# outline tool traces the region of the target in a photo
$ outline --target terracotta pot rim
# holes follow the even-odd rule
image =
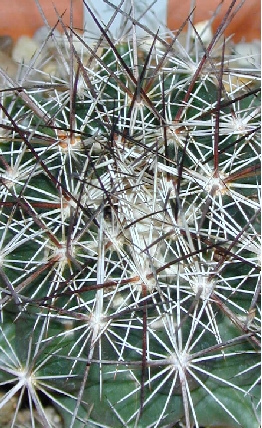
[[[8,0],[8,6],[1,8],[0,21],[0,35],[10,35],[15,40],[22,35],[27,35],[31,37],[37,29],[44,25],[44,21],[40,13],[34,0],[26,0],[26,10],[21,0]],[[261,38],[260,20],[261,12],[261,6],[259,0],[247,0],[224,32],[226,37],[233,34],[233,38],[235,42],[242,40],[249,41]],[[72,1],[73,9],[73,27],[77,29],[83,30],[83,22],[84,8],[83,1],[81,0],[39,0],[41,6],[44,14],[50,26],[55,27],[58,21],[57,13],[54,9],[54,3],[58,13],[62,18],[65,25],[70,25],[70,5]],[[188,15],[189,2],[182,2],[179,0],[157,0],[163,2],[167,1],[167,25],[171,30],[175,30],[179,28]],[[196,0],[196,8],[194,14],[194,22],[210,19],[211,15],[211,9],[214,10],[221,0]],[[231,0],[224,0],[220,13],[214,20],[213,30],[218,27]],[[57,27],[61,32],[62,28],[60,24]]]

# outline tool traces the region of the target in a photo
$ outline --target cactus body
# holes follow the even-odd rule
[[[170,40],[157,34],[140,41],[130,35],[119,41],[112,41],[94,15],[102,39],[92,46],[81,39],[82,51],[75,51],[72,36],[79,38],[73,30],[63,28],[69,45],[63,46],[56,41],[36,73],[33,62],[24,71],[18,86],[4,72],[6,89],[1,96],[1,175],[0,252],[1,301],[0,378],[6,392],[0,403],[1,408],[14,396],[18,396],[18,408],[24,401],[31,410],[33,427],[36,411],[43,426],[54,426],[44,413],[43,396],[51,401],[64,418],[65,427],[198,427],[202,426],[259,427],[258,414],[259,317],[257,303],[259,292],[259,102],[258,71],[253,68],[238,69],[234,53],[223,43],[222,30],[204,45],[198,32],[183,44],[182,33]],[[45,63],[52,64],[53,75],[43,71]],[[14,427],[17,415],[15,411],[11,421]]]

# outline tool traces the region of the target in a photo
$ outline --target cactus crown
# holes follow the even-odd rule
[[[84,4],[102,35],[96,42],[90,43],[76,31],[63,25],[64,37],[62,43],[52,27],[29,63],[22,64],[15,81],[2,69],[0,167],[1,171],[0,254],[1,297],[0,376],[4,392],[0,402],[2,410],[14,399],[18,410],[22,405],[30,408],[32,428],[38,419],[45,428],[55,426],[45,411],[45,400],[51,401],[63,418],[65,427],[198,427],[203,426],[258,427],[259,310],[257,303],[259,292],[259,71],[252,53],[242,66],[232,40],[223,40],[223,32],[235,9],[229,10],[215,35],[190,23],[188,31],[184,32],[189,17],[177,33],[153,34],[147,29],[144,37],[136,37],[136,29],[141,25],[117,6],[112,12],[122,14],[131,30],[116,41],[110,36],[110,29],[100,22],[89,6]],[[20,412],[14,410],[10,427],[16,426]]]

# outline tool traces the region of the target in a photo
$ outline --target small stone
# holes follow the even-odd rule
[[[29,64],[36,51],[40,48],[39,47],[38,43],[29,37],[27,36],[21,36],[17,41],[14,47],[12,52],[12,56],[13,60],[19,63],[22,63]]]
[[[11,56],[13,47],[13,40],[11,36],[6,35],[2,35],[1,37],[0,35],[0,49],[1,51],[6,53],[9,56]]]
[[[44,42],[48,49],[51,49],[55,47],[54,37],[58,39],[61,38],[61,35],[59,31],[55,29],[53,30],[51,34],[50,35],[50,30],[48,27],[44,26],[42,26],[36,31],[33,37],[33,39],[40,47]]]
[[[200,37],[202,42],[205,46],[209,44],[211,41],[213,37],[213,32],[209,21],[201,21],[195,24],[195,28],[197,32]],[[193,38],[198,40],[198,38],[197,34],[196,34],[193,29],[192,38]]]
[[[86,49],[83,44],[82,41],[83,39],[85,42],[83,32],[79,31],[75,31],[76,34],[73,34],[72,38],[72,42],[76,51],[79,55],[83,54],[83,52],[86,52]],[[64,45],[65,48],[68,52],[70,49],[70,43],[66,35],[64,33],[61,37],[61,45]]]
[[[251,68],[255,68],[259,69],[261,64],[261,41],[259,40],[255,40],[249,43],[241,42],[237,44],[236,44],[234,49],[237,59],[238,65],[241,67]]]
[[[59,69],[58,64],[55,60],[49,60],[42,68],[43,75],[41,73],[43,80],[48,81],[50,80],[50,77],[60,77],[59,73]]]
[[[12,419],[12,417],[16,408],[16,407],[18,400],[16,396],[14,396],[9,399],[9,401],[1,408],[0,417],[0,426],[3,427],[6,425],[7,426],[11,426],[9,425]],[[4,394],[1,390],[0,394],[0,398],[4,398]]]
[[[13,60],[8,54],[0,50],[0,65],[1,67],[8,75],[10,77],[13,79],[16,79],[18,70],[18,64],[15,62]],[[0,82],[2,82],[4,78],[1,75],[1,71],[0,73]]]

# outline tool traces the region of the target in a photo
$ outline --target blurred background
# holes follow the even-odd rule
[[[50,26],[54,26],[57,21],[57,13],[63,16],[64,21],[68,26],[70,22],[70,5],[72,1],[73,8],[73,27],[79,29],[83,29],[84,15],[84,11],[83,0],[3,0],[1,2],[0,27],[0,35],[10,35],[15,40],[22,35],[27,35],[32,36],[38,28],[44,25],[44,21],[39,11],[40,7]],[[191,4],[196,3],[196,8],[194,15],[194,23],[210,19],[218,6],[222,0],[183,0],[158,0],[154,6],[159,21],[162,20],[171,30],[175,30],[179,28],[188,15]],[[230,35],[234,32],[234,41],[250,41],[254,39],[260,39],[261,3],[259,0],[246,0],[244,4],[226,31],[226,36]],[[231,0],[224,0],[219,12],[214,20],[213,27],[213,31],[217,28],[225,12],[231,3]],[[101,17],[105,14],[103,0],[97,0],[93,2]],[[152,0],[144,0],[145,3],[152,4]],[[119,4],[120,0],[111,1],[115,4]],[[142,4],[142,0],[138,0],[138,5]],[[240,0],[236,0],[236,4],[240,4]],[[55,4],[57,12],[53,9]],[[93,4],[89,0],[87,4]],[[105,15],[103,21],[107,21]]]

